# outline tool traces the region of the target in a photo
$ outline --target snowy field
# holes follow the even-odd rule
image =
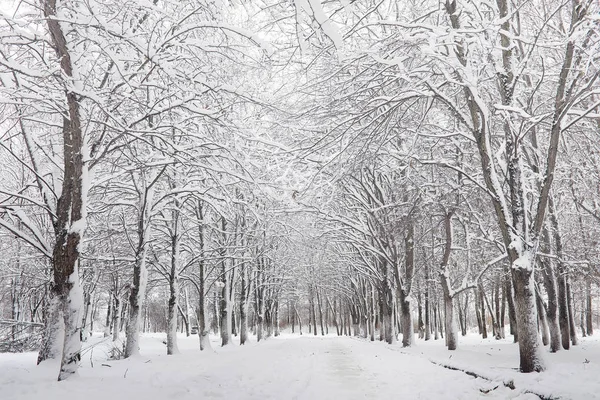
[[[548,355],[550,367],[548,371],[540,374],[519,374],[514,368],[518,363],[518,348],[509,341],[483,340],[474,335],[462,338],[458,351],[448,353],[441,340],[425,342],[420,340],[411,349],[353,338],[331,336],[323,337],[283,335],[257,344],[253,342],[245,346],[234,345],[224,348],[218,347],[218,338],[213,338],[214,351],[199,352],[197,336],[179,336],[180,355],[165,356],[164,334],[144,335],[141,342],[141,357],[134,359],[107,362],[108,342],[97,336],[87,342],[78,376],[61,383],[56,381],[58,365],[35,366],[36,353],[0,354],[0,400],[33,399],[50,400],[83,399],[87,400],[248,399],[464,399],[488,398],[493,399],[535,399],[541,398],[584,399],[600,398],[600,341],[596,338],[582,339],[580,344],[571,350]],[[471,371],[488,379],[476,378],[463,372],[442,367],[438,364]]]

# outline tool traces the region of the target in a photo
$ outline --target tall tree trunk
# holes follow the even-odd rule
[[[540,347],[540,343],[537,330],[537,315],[533,271],[528,269],[519,269],[513,267],[513,279],[515,287],[515,293],[518,336],[519,338],[520,358],[521,372],[543,371],[544,369]]]
[[[543,258],[539,260],[543,270],[543,281],[548,300],[548,305],[546,309],[546,314],[550,337],[550,352],[555,352],[561,349],[561,326],[559,323],[559,298],[557,292],[557,279],[552,261],[548,259]],[[542,240],[542,251],[548,254],[550,249],[549,234],[547,229],[544,228]]]
[[[259,342],[263,339],[264,317],[264,291],[265,289],[262,283],[262,277],[264,273],[265,263],[264,258],[259,258],[257,261],[257,269],[255,279],[255,298],[256,320],[257,318],[256,326],[257,342]],[[310,315],[309,318],[310,321]]]
[[[318,335],[317,330],[316,311],[314,299],[311,294],[310,307],[311,307],[312,323],[313,332],[314,336],[317,336]]]
[[[122,307],[122,303],[120,300],[119,295],[115,292],[114,302],[114,306],[113,329],[113,336],[112,341],[115,342],[119,340],[120,327],[121,323]]]
[[[81,341],[87,341],[87,335],[88,331],[86,328],[88,320],[88,316],[91,311],[91,295],[89,290],[84,290],[83,297],[83,316],[81,324],[82,329],[80,330],[81,336]]]
[[[463,311],[461,299],[460,295],[459,294],[456,298],[457,304],[458,302],[458,307],[456,307],[458,310],[458,322],[460,326],[460,332],[461,336],[466,336],[467,334],[467,325],[466,316]]]
[[[425,310],[425,341],[431,340],[431,334],[430,307],[431,309],[429,298],[430,294],[429,271],[429,263],[426,263],[425,268],[425,292],[424,296]]]
[[[493,336],[497,339],[499,339],[498,326],[498,324],[494,311],[486,294],[483,285],[480,285],[482,295],[484,303],[488,310],[488,312],[492,321],[492,326]],[[493,291],[492,294],[493,296]]]
[[[454,308],[454,300],[451,286],[450,273],[448,266],[451,251],[452,241],[452,220],[453,210],[446,213],[444,220],[444,224],[446,239],[442,261],[440,267],[440,276],[444,302],[445,316],[446,344],[449,350],[456,350],[458,343],[458,331],[456,323],[456,318]]]
[[[423,313],[423,309],[422,298],[420,290],[418,290],[417,301],[417,307],[418,319],[417,317],[418,323],[417,321],[418,329],[418,335],[419,339],[425,338],[424,337],[424,333],[425,327],[424,329]]]
[[[153,182],[144,189],[140,196],[140,201],[138,213],[137,230],[138,238],[133,275],[133,283],[130,290],[129,301],[129,313],[125,351],[125,358],[139,354],[139,346],[140,324],[142,321],[141,315],[145,298],[146,287],[147,283],[147,274],[146,262],[148,245],[150,230],[150,206],[152,202],[153,192]]]
[[[62,341],[62,350],[61,364],[58,380],[63,380],[76,373],[81,352],[81,322],[82,294],[79,278],[79,246],[86,222],[85,202],[87,195],[84,181],[87,174],[87,167],[83,160],[84,139],[81,124],[78,95],[71,89],[79,84],[79,77],[74,68],[66,38],[59,21],[56,0],[44,0],[43,5],[47,25],[52,41],[52,45],[60,62],[61,72],[65,80],[64,85],[67,114],[62,121],[63,157],[63,179],[61,193],[57,203],[56,216],[54,223],[55,243],[52,254],[53,282],[51,289],[53,293],[51,306],[59,309],[50,311],[48,315],[52,318],[62,318],[62,330],[58,321],[49,321],[49,328],[45,332],[45,354],[40,354],[38,360],[57,355],[55,350],[61,347],[58,342]]]
[[[178,324],[177,320],[178,308],[178,298],[177,294],[178,288],[178,281],[177,277],[171,277],[169,283],[170,293],[168,303],[167,332],[167,354],[170,355],[176,354],[179,352],[177,344],[177,328]]]
[[[514,302],[513,288],[512,277],[510,272],[508,265],[505,270],[504,289],[505,296],[507,301],[510,330],[509,331],[512,336],[513,334],[513,340],[516,344],[518,341],[518,334],[516,318],[516,312]]]
[[[478,288],[474,288],[475,305],[475,309],[478,326],[478,330],[479,334],[483,336],[483,322],[481,314],[481,304],[480,306],[481,300],[478,292]]]
[[[280,335],[280,331],[279,310],[279,301],[275,299],[274,308],[274,336],[276,337]],[[323,331],[323,319],[321,305],[319,302],[320,315],[321,317],[321,327]]]
[[[248,287],[249,282],[247,278],[246,263],[242,263],[240,272],[241,276],[240,293],[240,345],[244,345],[248,339],[247,328],[248,299],[248,292],[250,291]]]
[[[538,294],[536,290],[536,298],[538,318],[538,328],[541,334],[542,338],[542,343],[544,346],[548,345],[550,341],[549,334],[549,329],[547,319],[547,313],[545,305],[539,293]]]
[[[112,295],[113,294],[109,293],[109,297],[107,303],[107,311],[105,323],[104,335],[103,335],[105,338],[110,336],[111,313],[112,307],[112,303],[111,298],[112,300]]]
[[[231,344],[231,333],[232,331],[230,309],[230,288],[228,278],[229,273],[227,270],[226,253],[227,235],[226,231],[227,227],[226,221],[224,216],[221,216],[221,220],[222,242],[219,249],[221,260],[220,259],[221,267],[221,285],[220,306],[219,308],[221,325],[220,327],[222,347]]]
[[[502,338],[506,337],[505,329],[505,325],[506,305],[507,303],[505,287],[504,282],[504,277],[502,277],[501,280],[500,285],[501,285],[500,289],[502,297],[501,306],[500,322]]]
[[[294,303],[294,309],[295,315],[296,315],[298,320],[299,330],[300,335],[302,335],[302,321],[299,313],[297,309],[295,304]]]
[[[396,279],[396,283],[399,289],[400,315],[402,334],[402,347],[409,347],[413,345],[414,341],[414,333],[412,315],[410,303],[410,297],[412,281],[414,273],[414,226],[411,220],[409,222],[406,230],[405,243],[405,267],[404,282],[401,282],[399,278],[399,271],[396,269],[395,273],[397,277]]]
[[[291,315],[290,317],[291,323],[291,330],[292,334],[295,333],[295,324],[296,320],[295,309],[295,304],[293,307],[293,311],[290,311]],[[289,308],[289,305],[288,306]]]
[[[433,306],[433,326],[434,336],[434,340],[439,340],[438,321],[438,306],[437,299]]]
[[[567,277],[566,287],[567,287],[568,310],[569,320],[570,333],[571,337],[571,342],[574,346],[578,345],[578,340],[576,332],[576,327],[574,315],[574,309],[573,302],[574,304],[573,296],[571,292],[571,285]]]
[[[171,355],[179,353],[177,342],[177,319],[179,304],[178,305],[179,287],[179,279],[178,272],[180,239],[179,226],[180,206],[179,202],[176,198],[173,205],[174,209],[171,214],[172,222],[172,228],[170,229],[171,241],[171,266],[169,275],[169,300],[167,336],[167,354]],[[176,188],[171,183],[171,189]]]
[[[586,281],[586,304],[585,302],[586,327],[587,335],[592,337],[593,333],[593,316],[592,309],[593,311],[592,301],[591,278],[587,276]]]
[[[202,201],[198,200],[195,211],[198,222],[198,233],[200,257],[198,261],[198,265],[199,279],[197,288],[198,292],[198,306],[197,315],[199,342],[200,350],[211,349],[211,346],[209,338],[209,327],[207,321],[207,317],[208,317],[206,301],[207,296],[206,289],[205,252],[205,236],[204,207]]]
[[[456,317],[454,309],[454,298],[451,296],[444,290],[445,321],[446,341],[447,346],[449,350],[456,350],[458,346],[458,331],[456,321]]]
[[[501,293],[501,283],[500,276],[496,274],[494,285],[495,316],[496,316],[495,320],[496,326],[496,338],[504,338],[505,336],[504,327],[501,312],[501,300],[502,302]]]
[[[467,320],[468,314],[469,296],[469,292],[465,292],[465,297],[464,306],[462,306],[459,301],[459,307],[462,307],[462,311],[464,320],[464,330],[465,331],[461,332],[462,336],[466,336],[467,335],[468,323],[468,318]]]
[[[485,309],[485,302],[483,289],[483,285],[479,285],[478,293],[480,300],[479,299],[479,304],[481,308],[480,312],[481,316],[482,326],[482,336],[485,340],[488,336],[487,329],[487,321]]]
[[[61,298],[52,290],[46,295],[47,299],[43,311],[43,319],[45,323],[44,336],[43,335],[42,345],[38,354],[37,363],[38,364],[48,359],[57,359],[61,357],[62,349],[64,338],[64,319],[62,315]]]

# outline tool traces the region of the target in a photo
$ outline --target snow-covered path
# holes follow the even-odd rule
[[[12,400],[42,398],[46,400],[73,398],[92,400],[143,399],[147,400],[228,399],[305,399],[309,400],[332,399],[375,399],[386,398],[425,399],[534,398],[501,386],[485,395],[482,391],[494,388],[495,384],[434,365],[421,356],[402,353],[400,347],[343,337],[308,337],[286,336],[244,346],[215,347],[215,352],[202,352],[197,351],[197,338],[180,338],[181,355],[165,356],[161,336],[143,338],[142,355],[139,359],[115,361],[101,361],[104,357],[102,343],[84,354],[79,376],[74,379],[59,383],[55,381],[56,371],[52,366],[34,367],[35,354],[0,355],[0,399]],[[93,368],[89,359],[95,359]]]

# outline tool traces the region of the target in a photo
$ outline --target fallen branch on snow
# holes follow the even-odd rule
[[[484,376],[481,374],[451,365],[446,364],[431,360],[429,360],[432,364],[440,366],[448,369],[462,372],[468,375],[476,378],[480,378],[492,382],[497,382],[500,380]],[[522,393],[529,393],[539,397],[542,400],[560,400],[560,397],[556,397],[545,395],[526,389]],[[502,380],[502,384],[512,390],[516,389],[513,379],[508,380]],[[496,387],[483,393],[487,393],[498,388]]]

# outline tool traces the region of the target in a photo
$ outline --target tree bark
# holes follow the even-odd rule
[[[452,241],[452,219],[453,211],[450,211],[445,214],[444,221],[444,225],[446,240],[440,268],[440,277],[443,294],[445,316],[446,344],[449,350],[456,350],[458,343],[458,331],[456,323],[456,318],[454,308],[454,295],[452,292],[450,277],[450,272],[448,266],[451,251]]]
[[[567,290],[567,302],[568,306],[569,324],[571,339],[571,344],[574,346],[578,345],[578,340],[576,332],[576,326],[575,322],[573,302],[574,302],[573,297],[571,291],[571,286],[567,276],[566,286]]]
[[[550,352],[555,352],[561,349],[561,326],[559,323],[559,298],[557,292],[557,279],[552,261],[544,258],[543,257],[540,261],[543,272],[543,281],[548,300],[546,311],[547,320],[550,337]],[[543,236],[542,251],[548,253],[550,249],[549,234],[547,229],[544,229]]]
[[[430,294],[429,273],[429,265],[430,264],[426,263],[425,268],[425,296],[424,294],[425,320],[424,324],[425,326],[425,340],[427,341],[431,339],[431,334],[430,307],[431,309],[429,298]]]
[[[586,319],[586,326],[587,336],[593,336],[593,316],[592,309],[593,311],[592,303],[592,299],[591,280],[589,276],[586,279],[586,305],[585,303],[586,309],[585,313]]]
[[[547,315],[546,308],[540,294],[536,292],[537,311],[538,317],[538,328],[541,334],[542,338],[542,343],[544,346],[548,345],[550,341],[549,336],[549,329],[547,319]]]
[[[244,345],[248,339],[247,330],[247,324],[248,302],[248,292],[251,290],[246,286],[250,283],[247,278],[246,263],[242,263],[240,272],[241,276],[240,293],[240,345]]]
[[[48,317],[62,317],[64,337],[60,335],[60,330],[56,328],[61,324],[51,320],[46,332],[46,350],[62,347],[61,364],[58,380],[63,380],[76,373],[81,349],[81,317],[82,295],[79,279],[79,246],[86,221],[85,203],[87,194],[84,187],[84,181],[87,170],[83,160],[83,149],[84,141],[81,123],[78,95],[70,89],[78,84],[64,81],[65,97],[67,108],[67,116],[63,116],[62,125],[63,153],[63,180],[61,193],[57,203],[56,218],[54,222],[55,242],[52,255],[53,279],[51,290],[56,301],[51,302],[52,307],[57,307],[61,311],[51,311]],[[52,41],[52,45],[60,62],[60,67],[65,80],[77,82],[79,78],[75,72],[65,34],[57,17],[57,0],[44,0],[43,5],[45,18]],[[43,356],[55,355],[55,351],[47,351]],[[62,339],[62,346],[58,344]]]
[[[402,347],[409,347],[413,345],[414,341],[414,332],[412,315],[410,303],[410,297],[412,281],[414,273],[414,226],[412,221],[409,221],[406,228],[405,245],[405,266],[404,283],[399,278],[399,272],[396,268],[396,283],[399,289],[400,315],[402,334]]]
[[[221,273],[220,277],[221,283],[221,289],[219,305],[220,319],[221,324],[220,328],[221,338],[221,345],[224,346],[231,344],[231,335],[232,329],[230,311],[230,290],[228,276],[226,257],[226,252],[227,234],[226,232],[227,224],[224,216],[221,216],[221,230],[222,240],[219,251],[221,259],[220,261],[221,265]]]
[[[127,327],[127,336],[125,350],[125,358],[135,355],[139,355],[139,341],[141,317],[147,284],[147,270],[146,265],[147,253],[150,229],[150,205],[152,201],[153,191],[153,185],[158,177],[148,185],[140,195],[140,201],[138,213],[137,230],[138,237],[133,274],[133,282],[130,289],[129,302],[129,315]]]

